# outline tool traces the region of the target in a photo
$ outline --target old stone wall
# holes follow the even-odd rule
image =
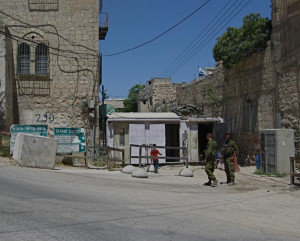
[[[164,104],[170,99],[174,98],[176,95],[176,84],[172,84],[170,78],[154,78],[151,80],[147,81],[147,85],[146,86],[139,94],[139,111],[141,112],[156,111],[156,108]],[[164,112],[168,110],[165,109],[161,109],[160,112]]]
[[[221,117],[222,113],[221,111],[222,95],[224,79],[223,68],[222,64],[219,64],[216,68],[213,75],[208,75],[205,79],[201,80],[196,80],[189,83],[182,84],[177,86],[176,97],[178,107],[179,106],[187,105],[190,104],[201,107],[203,110],[203,115],[207,117]],[[209,100],[216,97],[216,101],[212,104]],[[208,90],[211,89],[211,91]]]
[[[208,117],[221,117],[230,124],[230,129],[233,138],[238,144],[241,150],[241,160],[245,160],[247,155],[255,152],[259,143],[259,135],[258,130],[265,128],[275,128],[275,79],[276,75],[273,63],[273,52],[269,46],[265,52],[254,55],[228,70],[222,67],[222,64],[219,64],[216,69],[214,75],[209,76],[200,81],[195,81],[188,84],[177,85],[176,101],[179,106],[190,104],[203,107],[204,112],[203,116]],[[215,106],[208,102],[209,98],[209,93],[207,93],[207,86],[213,86],[214,92],[212,94],[219,98]]]
[[[59,7],[53,10],[47,11],[29,11],[29,0],[0,0],[1,10],[6,14],[0,13],[2,21],[8,29],[13,41],[13,45],[11,50],[13,54],[13,64],[11,77],[8,81],[15,82],[18,89],[19,116],[21,124],[48,124],[51,130],[54,126],[75,127],[87,127],[94,123],[88,119],[87,107],[90,100],[98,100],[98,85],[97,81],[98,77],[99,21],[99,0],[63,0],[51,1],[57,2]],[[38,43],[46,43],[49,47],[49,76],[43,78],[34,74],[34,61],[35,49]],[[30,45],[31,72],[29,76],[24,76],[16,75],[18,43],[24,42]],[[47,1],[41,1],[44,2],[47,7]]]
[[[230,130],[234,139],[238,144],[241,151],[241,161],[243,162],[248,154],[254,153],[259,143],[259,130],[266,128],[275,128],[275,105],[276,101],[275,90],[275,71],[273,63],[273,52],[269,46],[264,52],[255,54],[231,68],[231,69],[224,71],[225,75],[225,78],[223,90],[223,109],[222,111],[224,120],[230,124]]]
[[[264,52],[256,54],[238,64],[230,69],[223,68],[222,64],[218,64],[214,73],[202,80],[177,85],[176,93],[176,97],[165,101],[170,112],[172,107],[177,106],[192,105],[204,108],[202,117],[221,117],[230,124],[230,130],[232,134],[232,138],[236,141],[241,150],[241,155],[240,162],[243,164],[246,159],[247,155],[255,152],[259,143],[259,130],[266,128],[276,128],[276,74],[274,64],[273,53],[270,42],[268,47]],[[213,96],[215,103],[209,102]]]
[[[281,126],[284,128],[291,128],[295,131],[296,151],[297,155],[300,155],[300,41],[299,43],[300,35],[299,27],[300,17],[300,4],[298,0],[272,0],[272,16],[273,34],[274,54],[278,91],[278,97],[279,105],[277,110],[280,115]]]

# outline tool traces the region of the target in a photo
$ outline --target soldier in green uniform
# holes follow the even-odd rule
[[[239,151],[237,146],[235,142],[232,140],[231,139],[231,135],[230,133],[226,133],[225,136],[225,141],[221,150],[221,154],[223,155],[225,167],[225,172],[227,177],[227,181],[228,185],[234,185],[235,183],[235,174],[234,176],[235,168],[234,159],[237,155],[238,156]]]
[[[207,142],[207,147],[204,153],[205,153],[205,161],[206,159],[205,166],[205,172],[207,173],[209,181],[203,185],[213,186],[216,186],[218,182],[218,181],[214,175],[213,172],[214,172],[214,168],[217,152],[217,145],[216,141],[213,140],[213,136],[212,133],[208,133],[206,137],[207,137],[208,143]]]

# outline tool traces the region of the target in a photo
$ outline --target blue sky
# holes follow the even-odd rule
[[[103,84],[110,98],[126,98],[130,88],[136,84],[143,84],[154,77],[168,77],[169,73],[173,83],[190,82],[198,72],[198,67],[215,66],[212,50],[218,36],[222,35],[228,26],[241,27],[243,17],[252,12],[259,13],[264,17],[270,18],[271,12],[271,0],[210,0],[206,5],[185,21],[171,31],[152,42],[140,48],[115,56],[104,56],[129,49],[153,39],[183,19],[207,1],[205,0],[104,0],[102,12],[108,12],[109,18],[109,29],[105,40],[100,40],[100,50],[103,55]]]

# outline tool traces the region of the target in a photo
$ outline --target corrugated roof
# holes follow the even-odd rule
[[[122,112],[116,112],[118,113],[113,113],[110,115],[108,115],[108,118],[113,119],[178,119],[179,121],[180,117],[174,113],[170,112],[132,112],[128,113]]]

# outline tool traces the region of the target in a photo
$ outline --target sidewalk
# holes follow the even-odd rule
[[[93,167],[88,169],[83,166],[78,167],[63,165],[56,165],[54,171],[66,173],[82,174],[87,175],[104,177],[115,179],[120,179],[143,182],[158,182],[174,184],[193,185],[198,185],[200,186],[208,180],[203,166],[190,166],[190,168],[194,169],[194,177],[185,177],[179,176],[180,171],[184,168],[184,165],[170,166],[171,165],[164,166],[160,166],[158,175],[152,172],[148,172],[148,178],[144,179],[131,177],[131,174],[123,174],[119,168],[109,172],[106,168],[99,168]],[[298,186],[290,185],[290,176],[281,177],[283,178],[270,176],[253,174],[256,170],[256,166],[252,166],[248,167],[240,167],[240,172],[235,173],[236,177],[236,183],[235,187],[242,190],[246,190],[264,188],[276,188],[290,189],[290,187],[294,187],[298,188]],[[226,181],[226,175],[224,171],[217,169],[215,169],[214,173],[219,182],[219,186],[228,186],[225,184],[220,184]],[[15,166],[16,164],[14,160],[4,157],[0,157],[0,166]]]

